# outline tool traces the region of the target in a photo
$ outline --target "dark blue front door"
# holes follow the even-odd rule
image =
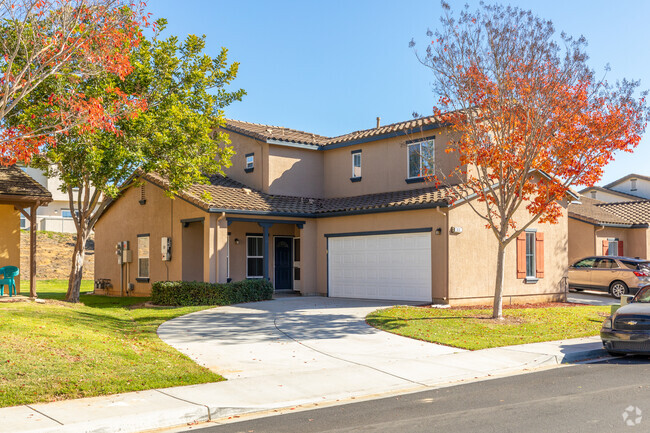
[[[293,239],[288,237],[275,237],[275,290],[293,290],[293,260],[292,247]]]

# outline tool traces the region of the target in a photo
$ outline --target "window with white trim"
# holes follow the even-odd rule
[[[408,144],[407,150],[408,166],[408,178],[416,178],[428,176],[432,176],[434,173],[434,139]]]
[[[138,278],[148,279],[150,275],[150,270],[149,266],[150,262],[149,251],[149,238],[148,234],[143,236],[138,236]]]
[[[607,255],[610,256],[616,256],[618,255],[619,243],[617,238],[609,238],[608,240],[608,244]]]
[[[361,152],[357,152],[352,154],[352,178],[360,178],[361,176]]]
[[[631,192],[632,191],[636,191],[637,189],[637,179],[630,179]]]
[[[263,236],[247,236],[247,261],[246,274],[247,278],[263,278],[263,262],[264,258],[263,251]]]
[[[248,169],[253,169],[254,167],[254,154],[247,154],[246,157],[245,168]]]
[[[526,232],[526,278],[536,278],[536,232]]]

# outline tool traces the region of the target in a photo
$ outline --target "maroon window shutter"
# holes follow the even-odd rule
[[[602,255],[608,255],[608,240],[603,240],[602,243]]]
[[[521,233],[516,240],[516,247],[517,261],[516,259],[517,267],[517,278],[522,279],[526,277],[526,237],[525,233]]]
[[[620,256],[624,256],[624,242],[620,240],[618,242],[618,255]]]
[[[544,278],[544,234],[537,231],[536,235],[536,245],[535,243],[536,251],[535,257],[536,259],[536,278]]]

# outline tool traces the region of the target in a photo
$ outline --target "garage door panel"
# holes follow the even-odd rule
[[[330,296],[378,299],[405,300],[431,302],[431,232],[423,233],[337,237],[328,238],[328,279]]]

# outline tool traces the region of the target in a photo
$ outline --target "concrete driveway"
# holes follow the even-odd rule
[[[311,297],[288,297],[270,301],[215,308],[176,318],[161,325],[157,332],[161,339],[202,365],[230,379],[269,377],[270,375],[298,377],[302,374],[346,371],[346,377],[360,369],[366,374],[370,371],[393,376],[401,381],[417,382],[424,370],[431,370],[433,358],[463,350],[419,341],[380,331],[366,324],[364,318],[369,312],[395,304],[389,302]]]

